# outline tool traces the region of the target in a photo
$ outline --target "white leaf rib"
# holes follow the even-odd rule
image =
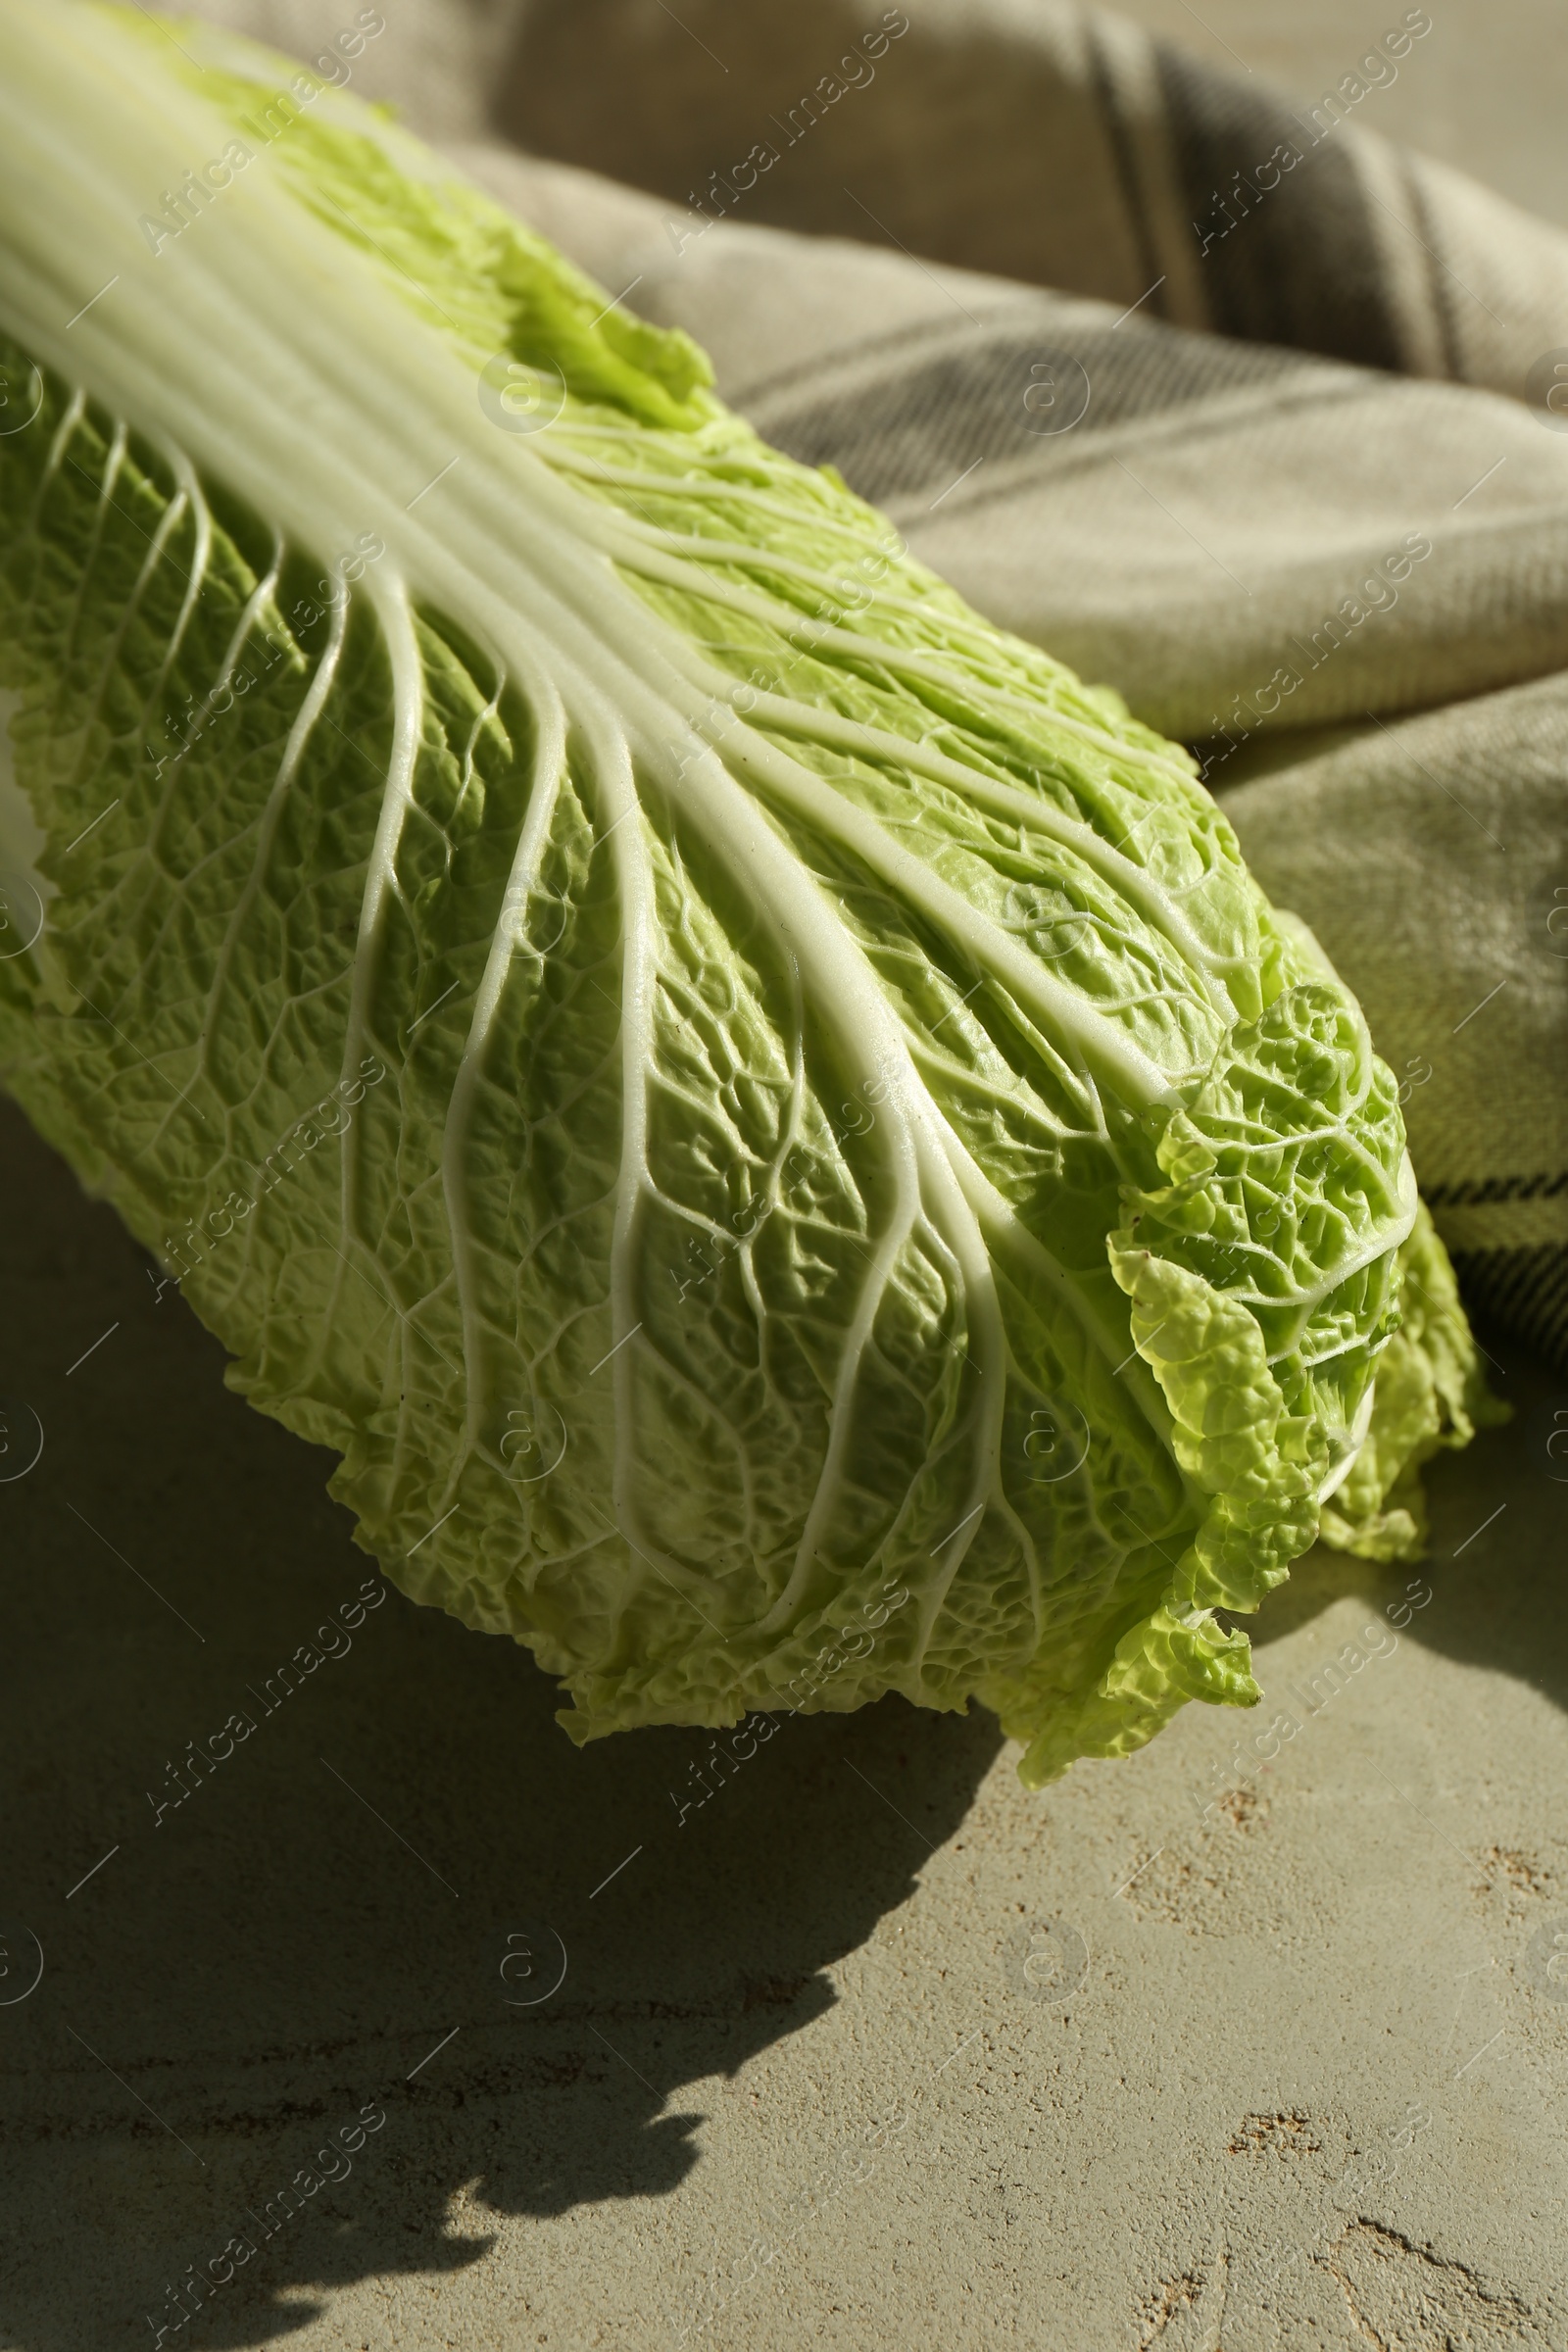
[[[425,703],[424,674],[416,638],[412,601],[401,575],[378,580],[370,596],[385,641],[393,683],[393,723],[387,772],[373,840],[368,856],[352,967],[350,1015],[341,1074],[346,1081],[354,1072],[368,1037],[375,978],[384,940],[389,903],[398,896],[397,856],[414,799],[415,781],[421,745]],[[350,1154],[345,1153],[345,1216],[351,1226],[347,1174]]]
[[[170,774],[148,826],[142,856],[145,860],[158,863],[161,836],[174,805],[184,757],[211,718],[218,695],[227,687],[236,663],[255,627],[258,616],[270,602],[281,560],[281,542],[274,543],[274,567],[254,587],[230,634],[216,676],[193,719],[195,732],[170,765]],[[158,951],[179,911],[181,897],[198,873],[226,855],[232,843],[220,843],[174,882],[162,921],[144,953],[143,967]],[[132,862],[102,904],[106,911],[136,877],[139,860]],[[198,1057],[197,1076],[204,1072],[208,1025],[206,1020],[195,1042]],[[161,1140],[173,1113],[172,1109],[161,1122],[150,1151]]]
[[[700,819],[700,830],[799,972],[805,955],[819,1013],[836,1035],[848,1065],[866,1084],[896,1055],[913,1080],[904,1036],[878,991],[866,992],[864,956],[845,936],[823,893],[807,877],[751,798],[699,735],[699,755],[680,775],[681,799]],[[639,673],[633,657],[627,659],[617,703],[635,715],[648,769],[671,788],[669,727],[680,716],[658,698],[658,686]],[[840,1379],[830,1410],[828,1449],[811,1502],[789,1592],[803,1591],[809,1574],[808,1544],[827,1508],[829,1461],[836,1468],[846,1442],[854,1391]],[[640,829],[619,822],[630,805],[617,801],[612,810],[616,842]],[[617,1305],[612,1328],[616,1336],[631,1329],[630,1300]],[[647,1159],[639,1157],[636,1206],[640,1207]],[[629,1188],[623,1180],[618,1218],[626,1218]],[[692,741],[689,724],[680,725],[680,737]],[[657,683],[679,683],[662,662],[667,675]],[[620,1383],[629,1383],[629,1366],[618,1373]]]
[[[213,539],[213,518],[193,463],[183,449],[171,445],[164,452],[174,472],[176,496],[193,516],[195,535],[185,596],[155,682],[153,697],[161,695],[174,662],[178,659],[191,618],[205,583],[211,558]]]
[[[1141,1107],[1169,1101],[1173,1090],[1198,1071],[1165,1072],[1121,1030],[1043,967],[1042,963],[916,857],[893,840],[876,816],[857,807],[797,761],[786,761],[768,740],[751,728],[739,728],[731,757],[771,795],[808,820],[816,833],[846,851],[887,884],[905,904],[918,909],[976,968],[1003,982],[1054,1041],[1067,1043],[1080,1069],[1109,1078],[1123,1099]]]
[[[128,427],[123,417],[117,416],[98,493],[98,516],[95,520],[95,549],[100,519],[113,503],[114,490],[126,456],[129,434]]]
[[[476,1324],[478,1286],[466,1196],[472,1177],[466,1158],[475,1098],[502,995],[515,957],[523,944],[530,899],[539,886],[566,761],[566,711],[546,672],[532,662],[516,682],[531,704],[535,740],[527,802],[493,939],[486,957],[448,1107],[441,1153],[442,1184],[464,1330],[467,1384],[466,1405],[467,1444],[472,1450],[485,1449],[483,1425],[487,1405],[482,1355]],[[506,1470],[497,1453],[493,1465]]]
[[[87,397],[84,387],[78,384],[74,388],[66,409],[55,430],[34,497],[30,519],[35,530],[43,499],[59,471],[67,450],[86,413]]]
[[[787,936],[796,970],[862,1087],[880,1078],[893,1115],[884,1124],[884,1157],[891,1133],[898,1221],[884,1236],[862,1288],[847,1340],[829,1411],[828,1442],[787,1587],[760,1622],[760,1631],[775,1631],[801,1605],[808,1592],[820,1540],[835,1501],[834,1485],[848,1446],[861,1355],[870,1343],[874,1313],[924,1196],[932,1195],[936,1225],[973,1284],[969,1303],[995,1297],[986,1249],[973,1212],[944,1161],[940,1120],[910,1058],[907,1042],[880,990],[866,987],[865,956],[845,934],[825,895],[808,876],[726,765],[707,745],[681,775],[686,797],[709,818],[704,834],[778,935]],[[991,1326],[982,1305],[982,1349],[991,1367],[988,1418],[992,1437],[1000,1431],[1004,1395],[999,1307]]]
[[[891,640],[863,635],[838,622],[817,619],[783,601],[715,580],[700,567],[673,557],[662,557],[641,535],[646,528],[621,517],[626,540],[621,546],[611,536],[608,547],[625,568],[763,622],[782,635],[850,660],[862,661],[963,697],[975,693],[975,678]],[[1175,759],[1128,743],[1062,710],[1054,700],[1048,705],[1053,722],[1115,763],[1159,771],[1191,792],[1195,781],[1190,767]],[[1000,708],[1020,710],[1038,724],[1040,709],[1002,687],[992,687],[986,697]],[[773,567],[774,559],[752,554],[751,562]],[[789,568],[781,558],[775,567]]]
[[[702,556],[747,572],[777,573],[799,581],[841,605],[864,594],[861,610],[910,620],[930,632],[930,641],[911,645],[893,638],[867,638],[862,645],[883,647],[891,656],[923,662],[934,654],[937,665],[918,673],[963,694],[982,694],[988,718],[1000,708],[1019,712],[1036,727],[1044,710],[1101,748],[1102,756],[1118,766],[1129,762],[1177,771],[1190,785],[1192,773],[1178,759],[1105,735],[1088,714],[1088,700],[1079,681],[1040,649],[1021,640],[1009,641],[952,600],[923,599],[875,582],[828,572],[808,560],[706,533],[681,532],[644,516],[642,525],[629,524],[643,545],[670,559],[688,559],[710,579]],[[865,529],[814,509],[809,511],[810,538],[826,529],[848,540],[862,558],[881,549]],[[807,511],[750,494],[747,510],[771,514],[806,536]],[[974,644],[988,666],[956,670],[940,660],[941,647],[956,640]],[[783,612],[812,627],[844,632],[846,621],[803,613],[788,604]],[[691,485],[690,495],[736,498],[736,484]],[[686,483],[665,482],[664,494],[680,501],[689,491]],[[1034,700],[1025,700],[1012,687],[1032,688]],[[727,601],[727,583],[717,582],[720,603]],[[891,560],[882,555],[882,570],[891,569]]]
[[[382,629],[392,674],[394,700],[392,741],[381,805],[369,854],[350,974],[349,1008],[339,1084],[353,1083],[369,1030],[374,980],[383,939],[385,906],[396,888],[395,858],[410,806],[422,729],[425,692],[411,606],[401,575],[377,582],[371,602]],[[323,1335],[336,1319],[345,1274],[353,1268],[350,1253],[359,1244],[375,1256],[373,1246],[360,1238],[357,1211],[360,1126],[356,1121],[344,1131],[339,1159],[339,1236],[332,1248],[335,1263],[319,1320]],[[407,1357],[410,1325],[400,1313],[401,1345]],[[412,1393],[405,1360],[404,1396]],[[402,1448],[401,1419],[396,1448]]]
[[[86,542],[71,598],[70,617],[64,632],[72,650],[94,583],[94,569],[101,550],[106,523],[111,511],[112,477],[122,464],[128,431],[122,419],[116,419],[105,455],[103,476],[98,487]],[[87,756],[84,744],[80,758]]]
[[[751,714],[758,724],[821,742],[884,767],[900,767],[949,788],[971,805],[1029,827],[1078,858],[1176,950],[1184,967],[1197,973],[1214,1010],[1230,1023],[1238,1016],[1222,973],[1244,959],[1216,956],[1144,868],[1082,820],[1068,817],[1047,801],[929,747],[803,702],[759,690]]]
[[[265,879],[278,826],[306,750],[334,684],[347,630],[349,600],[346,585],[340,583],[333,598],[328,638],[287,737],[272,785],[257,822],[257,836],[252,864],[224,929],[209,991],[208,1007],[199,1037],[198,1075],[209,1074],[211,1045],[242,928]],[[208,698],[208,710],[230,682],[239,653],[248,642],[257,615],[272,598],[281,567],[283,549],[280,541],[275,544],[271,565],[248,601],[225,657],[220,680]]]
[[[122,647],[127,630],[140,608],[147,585],[163,561],[169,539],[185,509],[184,493],[179,492],[167,504],[140,566],[130,594],[108,638],[97,680],[81,725],[82,748],[72,781],[79,782],[92,746],[92,726],[100,711],[113,668]],[[77,593],[77,608],[85,592],[91,565],[101,544],[100,521],[95,520],[92,548],[84,561]],[[144,729],[157,687],[144,699],[139,716]],[[117,426],[116,445],[122,457],[127,432],[122,420]],[[108,494],[100,502],[100,516]]]
[[[635,1338],[645,1319],[638,1309],[637,1244],[652,1185],[648,1159],[648,1074],[653,1062],[653,1005],[658,928],[651,859],[642,824],[630,747],[615,710],[591,707],[577,717],[591,756],[589,763],[602,804],[602,840],[609,841],[620,906],[621,938],[620,1035],[622,1119],[619,1174],[611,1245],[609,1296],[611,1322],[614,1429],[612,1488],[614,1522],[627,1543],[653,1552],[637,1507]],[[656,1562],[665,1576],[675,1563]]]
[[[188,500],[183,490],[176,490],[174,497],[167,502],[127,601],[111,637],[93,706],[95,713],[99,708],[113,662],[121,652],[126,631],[139,611],[149,583],[166,559],[169,543],[187,510]],[[151,708],[162,686],[163,670],[144,699],[139,713],[139,728],[145,732]]]
[[[473,780],[476,750],[481,736],[489,725],[497,719],[507,681],[504,674],[498,672],[497,682],[488,700],[474,718],[465,747],[461,783],[451,813],[450,823],[455,823],[465,805]]]

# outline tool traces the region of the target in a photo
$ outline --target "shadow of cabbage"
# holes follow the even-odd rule
[[[0,2186],[0,2333],[26,2352],[148,2343],[178,2312],[166,2291],[189,2269],[245,2260],[172,2344],[252,2345],[290,2333],[321,2308],[311,2287],[464,2269],[490,2245],[489,2220],[671,2191],[697,2162],[699,2127],[743,2064],[833,2004],[830,1969],[910,1894],[927,1852],[954,1834],[1002,1742],[992,1719],[925,1716],[895,1700],[855,1716],[791,1720],[682,1821],[670,1792],[695,1799],[709,1740],[697,1732],[649,1732],[576,1751],[552,1720],[558,1694],[524,1651],[389,1594],[342,1641],[315,1635],[372,1576],[323,1487],[331,1464],[223,1389],[221,1351],[170,1289],[157,1303],[142,1252],[6,1106],[0,1104],[0,1191],[18,1206],[0,1238],[5,1393],[26,1399],[46,1433],[37,1467],[0,1488],[0,1612],[10,1675],[0,1744],[7,1820],[0,1917],[39,1938],[45,1969],[35,1991],[4,2004],[26,1945],[15,1935],[0,1999],[7,2130]],[[204,1781],[181,1761],[240,1708],[256,1727]],[[275,1670],[306,1643],[322,1659],[287,1697]]]

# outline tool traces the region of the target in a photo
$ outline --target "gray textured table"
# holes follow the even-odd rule
[[[1568,2337],[1560,2272],[1568,1956],[1568,1636],[1560,1599],[1568,1496],[1546,1449],[1568,1393],[1508,1362],[1519,1418],[1438,1472],[1434,1558],[1414,1579],[1315,1556],[1264,1613],[1259,1712],[1191,1709],[1149,1751],[1028,1796],[989,1718],[936,1718],[891,1701],[858,1717],[793,1720],[723,1783],[700,1734],[653,1733],[576,1753],[551,1721],[552,1690],[524,1654],[387,1593],[357,1622],[356,1593],[383,1592],[321,1488],[329,1464],[223,1391],[219,1348],[8,1109],[0,1119],[6,1352],[46,1438],[35,1468],[1,1489],[7,1971],[0,2322],[25,2352],[100,2352],[156,2339],[185,2267],[255,2246],[176,2342],[363,2347],[1014,2343],[1042,2352],[1356,2344],[1560,2346]],[[180,1759],[240,1709],[256,1726],[204,1783]],[[320,1661],[288,1696],[275,1670],[308,1644]]]

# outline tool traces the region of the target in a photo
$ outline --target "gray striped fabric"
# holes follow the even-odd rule
[[[1568,333],[1568,240],[1447,169],[1391,146],[1377,134],[1381,92],[1400,75],[1422,73],[1433,17],[1393,0],[1389,31],[1344,63],[1314,103],[1295,105],[1247,73],[1218,74],[1125,21],[1045,0],[918,0],[908,9],[852,0],[684,0],[676,13],[652,0],[536,0],[524,7],[496,101],[501,124],[528,149],[646,187],[701,217],[900,244],[922,257],[1146,309],[1163,322],[1519,394],[1532,363]]]
[[[534,157],[493,142],[462,151],[467,167],[639,311],[691,330],[713,354],[720,389],[773,440],[811,463],[835,463],[979,609],[1121,690],[1144,717],[1195,745],[1269,893],[1306,917],[1356,990],[1402,1090],[1417,1173],[1502,1371],[1514,1343],[1568,1359],[1568,239],[1446,170],[1385,145],[1375,134],[1380,89],[1419,65],[1426,14],[1411,8],[1310,107],[1294,107],[1250,78],[1216,75],[1124,23],[1033,0],[924,0],[910,11],[828,0],[531,0],[486,83],[489,115]],[[306,40],[318,0],[287,0],[286,20],[235,1],[250,28]],[[419,75],[388,93],[421,116]]]

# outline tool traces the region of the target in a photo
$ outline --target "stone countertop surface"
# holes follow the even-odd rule
[[[576,1752],[552,1721],[553,1689],[520,1648],[474,1635],[383,1588],[322,1489],[330,1464],[223,1390],[220,1349],[9,1107],[0,1114],[0,1187],[26,1210],[0,1229],[8,1352],[44,1447],[1,1492],[5,1832],[0,2339],[24,2352],[103,2352],[152,2342],[381,2352],[525,2346],[1027,2346],[1030,2352],[1297,2352],[1302,2345],[1562,2346],[1563,2081],[1568,2064],[1568,1626],[1562,1609],[1568,1386],[1505,1361],[1517,1418],[1436,1470],[1431,1559],[1391,1573],[1314,1554],[1258,1620],[1261,1709],[1189,1708],[1150,1749],[1029,1795],[991,1718],[923,1715],[894,1700],[853,1717],[797,1718],[726,1767],[699,1732],[645,1733]],[[223,2268],[245,2258],[181,2333],[169,2291],[190,2266]],[[180,1759],[254,1724],[204,1781]]]

